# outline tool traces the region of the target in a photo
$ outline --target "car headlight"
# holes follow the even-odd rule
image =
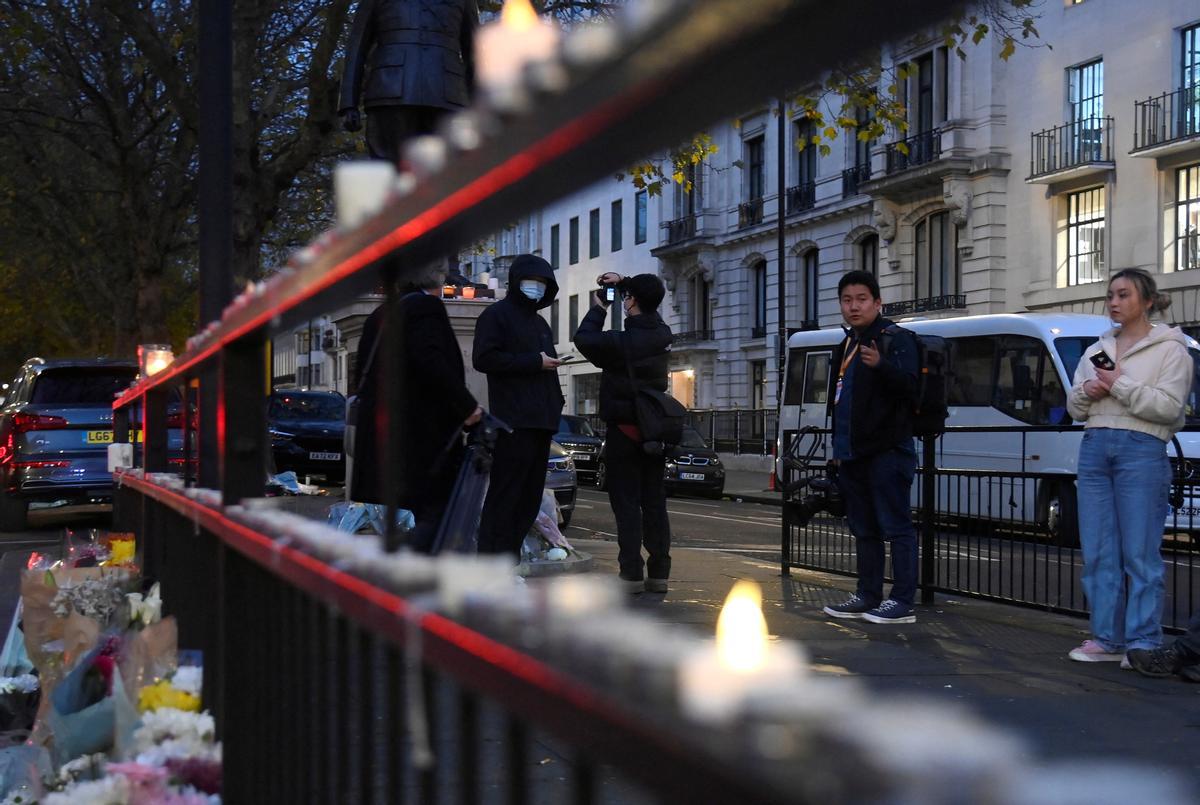
[[[710,462],[710,465],[715,466],[720,466],[721,464],[720,459],[716,457],[713,457]]]
[[[288,432],[275,429],[269,429],[269,434],[273,442],[281,442],[290,440],[294,438],[295,434]]]

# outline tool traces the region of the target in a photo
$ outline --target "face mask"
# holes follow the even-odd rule
[[[534,302],[539,301],[544,297],[546,289],[546,283],[542,281],[534,279],[529,279],[525,280],[521,280],[519,284],[519,288],[522,294]]]

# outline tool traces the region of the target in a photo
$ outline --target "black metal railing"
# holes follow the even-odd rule
[[[739,204],[738,210],[738,229],[745,228],[762,223],[763,219],[764,201],[761,197]]]
[[[787,189],[786,194],[786,211],[788,215],[798,213],[812,208],[815,204],[815,192],[816,184],[813,180]]]
[[[698,330],[686,331],[673,335],[672,344],[675,346],[698,343],[712,340],[713,336],[713,331],[709,329],[702,329]]]
[[[1141,101],[1135,101],[1134,151],[1163,145],[1200,136],[1200,84],[1183,88]]]
[[[1029,178],[1036,178],[1087,165],[1113,163],[1112,145],[1113,117],[1096,117],[1071,122],[1031,134],[1031,157]]]
[[[860,185],[871,179],[871,164],[869,162],[842,170],[842,194],[844,198],[859,194],[860,190]]]
[[[779,411],[775,409],[688,409],[685,422],[696,429],[710,447],[723,454],[738,455],[769,456],[774,448]],[[597,413],[584,416],[598,436],[605,436],[606,425]]]
[[[967,307],[966,294],[950,294],[888,303],[884,305],[882,311],[884,316],[902,315],[933,311],[965,309]]]
[[[1042,450],[1029,445],[1034,438],[1054,443],[1057,450],[1077,453],[1082,426],[1005,428],[950,427],[944,436],[928,440],[912,492],[914,518],[921,536],[921,586],[925,596],[945,592],[1081,615],[1088,611],[1081,584],[1082,560],[1079,550],[1078,502],[1074,473],[1027,471],[1027,456]],[[848,575],[855,574],[855,541],[843,519],[819,510],[813,517],[803,503],[804,489],[787,498],[786,490],[799,479],[824,475],[824,464],[797,468],[784,464],[783,487],[785,491],[782,540],[784,573],[794,566]],[[1162,550],[1167,569],[1163,626],[1184,627],[1200,601],[1200,517],[1191,507],[1200,493],[1200,478],[1184,481],[1185,512],[1172,512],[1165,523]],[[986,455],[997,438],[1011,442],[1010,452],[1022,457],[1010,470],[955,469],[956,455]],[[784,430],[784,445],[794,442],[797,430]],[[805,449],[813,435],[800,439]],[[816,433],[827,439],[827,429]]]
[[[693,214],[684,217],[664,222],[661,226],[666,232],[666,241],[668,245],[679,243],[693,238],[697,235],[698,215]]]
[[[920,132],[904,139],[887,144],[885,148],[885,170],[888,175],[938,160],[941,156],[941,139],[942,131],[939,127],[924,132]]]
[[[753,339],[760,339],[765,338],[767,331],[766,325],[756,325],[751,328],[750,333],[750,337]]]

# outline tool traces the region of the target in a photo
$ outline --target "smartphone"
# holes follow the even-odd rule
[[[1090,357],[1090,361],[1095,367],[1107,370],[1111,370],[1115,369],[1115,364],[1111,358],[1104,351],[1100,351]]]
[[[610,285],[605,287],[604,292],[604,297],[607,302],[611,303],[615,301],[616,297],[616,288]]]
[[[573,354],[566,354],[568,355],[558,356],[557,360],[561,363],[566,363],[575,360],[576,356]]]

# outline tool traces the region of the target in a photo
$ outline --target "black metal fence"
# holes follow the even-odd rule
[[[1134,151],[1171,143],[1200,135],[1200,86],[1189,86],[1141,101],[1135,101]]]
[[[1096,117],[1077,120],[1031,134],[1031,157],[1029,178],[1035,178],[1094,163],[1111,163],[1113,159],[1113,117]]]
[[[913,490],[913,510],[921,541],[921,589],[927,601],[939,591],[1074,614],[1087,613],[1081,582],[1083,564],[1077,525],[1078,504],[1073,474],[1026,471],[1023,457],[1011,471],[958,469],[948,466],[954,460],[943,455],[940,438],[925,444]],[[1200,521],[1192,507],[1200,489],[1200,480],[1184,469],[1181,481],[1186,502],[1182,512],[1173,509],[1165,525],[1162,551],[1166,573],[1163,624],[1168,627],[1184,627],[1200,602]],[[816,504],[805,508],[804,491],[784,501],[782,545],[783,573],[795,567],[855,575],[855,541],[843,520],[820,510],[808,519]],[[1076,428],[950,428],[948,438],[999,432],[1010,436],[1024,458],[1032,434],[1068,433]],[[823,463],[798,470],[785,470],[783,489],[800,478],[822,476],[827,472]],[[794,430],[784,436],[787,442],[794,438]]]
[[[942,130],[937,128],[917,133],[899,141],[888,143],[885,147],[885,173],[890,174],[939,160],[941,156],[941,142]]]
[[[769,456],[774,451],[779,411],[772,409],[689,409],[686,423],[697,430],[711,448],[722,454],[737,455]],[[597,435],[604,436],[607,427],[599,416],[594,414],[585,416]]]

